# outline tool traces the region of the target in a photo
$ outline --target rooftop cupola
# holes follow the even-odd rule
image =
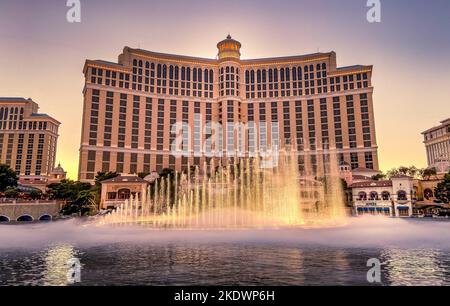
[[[218,54],[219,60],[230,58],[240,59],[241,54],[240,51],[241,47],[241,43],[235,40],[230,36],[232,35],[228,35],[226,39],[218,43],[217,46],[219,52]]]

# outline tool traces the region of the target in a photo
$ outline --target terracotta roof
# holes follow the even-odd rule
[[[395,175],[391,177],[391,179],[394,178],[394,179],[397,178],[411,178],[412,180],[412,177],[410,176],[399,174],[400,175]]]
[[[131,183],[147,183],[146,181],[137,176],[117,176],[117,177],[105,180],[101,182],[102,184],[107,183],[126,183],[124,182]]]
[[[376,181],[372,180],[372,181],[359,182],[355,183],[350,186],[352,188],[357,188],[374,187],[392,187],[392,181],[382,180],[384,181]]]

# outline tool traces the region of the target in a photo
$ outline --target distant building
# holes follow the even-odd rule
[[[39,108],[37,103],[30,99],[20,98],[6,98],[4,97],[0,99],[0,163],[10,166],[19,176],[19,184],[27,186],[32,186],[44,189],[54,170],[58,136],[58,129],[61,123],[49,115],[38,113]]]
[[[213,59],[159,53],[126,47],[116,63],[100,60],[86,60],[83,72],[85,77],[82,133],[80,150],[79,179],[84,182],[94,182],[96,172],[110,171],[129,174],[159,172],[165,168],[181,171],[192,165],[218,164],[220,159],[224,164],[237,158],[252,156],[291,146],[297,151],[299,168],[302,173],[320,175],[328,162],[330,150],[336,152],[338,161],[346,161],[353,170],[360,167],[378,170],[378,152],[373,105],[372,65],[337,66],[336,52],[332,52],[269,58],[241,59],[241,43],[229,36],[218,44],[218,57]]]
[[[424,136],[424,143],[426,148],[428,163],[429,168],[433,167],[437,169],[438,173],[447,173],[450,169],[450,118],[441,122],[441,125],[432,128],[422,133]]]
[[[124,203],[124,202],[132,197],[136,197],[137,199],[141,200],[142,193],[147,190],[148,184],[149,182],[137,176],[130,175],[124,176],[121,175],[114,178],[108,179],[101,182],[102,187],[100,205],[100,209],[105,209],[114,208]]]
[[[395,217],[411,217],[413,214],[413,206],[416,200],[416,192],[414,186],[414,181],[412,177],[406,176],[395,176],[390,180],[376,181],[371,179],[354,183],[351,185],[354,208],[354,212],[357,216],[366,214],[377,215],[385,215]]]

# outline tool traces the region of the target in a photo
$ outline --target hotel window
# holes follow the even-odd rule
[[[372,146],[371,135],[370,122],[369,111],[369,107],[368,103],[367,94],[361,94],[360,96],[361,112],[362,125],[363,133],[364,147],[370,147]]]
[[[201,145],[202,141],[201,137],[202,125],[201,118],[202,120],[200,102],[195,102],[194,105],[194,156],[200,156],[201,154]]]
[[[96,162],[96,151],[88,151],[88,158],[86,171],[88,172],[86,175],[86,179],[94,179],[95,166]]]
[[[292,143],[291,134],[290,105],[290,103],[288,102],[283,102],[283,109],[284,137],[284,143],[285,145],[289,145]]]
[[[113,101],[114,93],[112,92],[107,92],[106,104],[105,115],[104,136],[104,146],[108,147],[111,146],[112,133],[113,117]]]
[[[348,131],[349,137],[349,144],[350,148],[356,148],[357,146],[356,131],[355,114],[353,97],[352,95],[348,95],[347,97],[346,95],[347,111],[348,127],[349,127]]]
[[[102,172],[109,172],[110,170],[110,152],[108,152],[104,151],[102,155]]]
[[[351,166],[352,170],[359,168],[359,164],[358,155],[357,153],[350,153]]]
[[[92,100],[91,109],[90,124],[89,145],[97,145],[97,135],[98,127],[99,113],[100,91],[98,90],[93,90],[92,93]]]
[[[137,174],[137,163],[138,157],[136,153],[131,153],[130,156],[130,173],[133,174]]]
[[[342,127],[341,110],[340,101],[340,97],[333,97],[333,106],[334,124],[336,149],[343,149],[343,142]]]
[[[365,160],[366,168],[369,169],[374,169],[373,158],[373,154],[370,152],[366,152],[365,155]]]
[[[125,147],[125,142],[126,132],[127,126],[126,128],[127,116],[127,95],[125,94],[120,94],[120,103],[119,116],[118,137],[118,147],[123,148]]]
[[[322,139],[322,145],[325,150],[329,149],[330,142],[329,139],[328,115],[327,106],[327,102],[326,98],[321,98],[320,101],[320,109],[321,119]]]
[[[298,151],[302,151],[304,150],[303,141],[304,140],[303,129],[302,109],[302,102],[300,101],[296,101],[295,104],[296,124],[296,137],[297,149]]]
[[[308,119],[309,139],[310,150],[315,151],[316,149],[316,135],[315,120],[314,101],[312,100],[308,100],[307,103]]]
[[[280,147],[280,143],[279,141],[280,137],[279,133],[279,129],[278,108],[277,102],[272,102],[271,105],[271,139],[272,137],[271,148],[273,150],[278,150]]]
[[[152,125],[152,98],[147,97],[146,100],[146,104],[145,123],[145,130],[144,147],[146,150],[150,150],[151,148]]]
[[[157,129],[157,150],[160,151],[164,150],[164,133],[165,129],[164,122],[165,110],[165,106],[164,108],[165,103],[163,99],[159,99],[158,102]]]
[[[138,148],[139,138],[139,121],[140,115],[139,117],[140,111],[140,97],[138,96],[133,96],[133,112],[132,131],[131,148],[136,149]]]
[[[266,152],[267,150],[267,132],[266,111],[266,105],[264,102],[259,104],[259,148],[261,152]]]
[[[116,169],[117,173],[123,173],[124,171],[124,153],[122,152],[118,152],[117,155],[116,165]]]
[[[149,174],[151,171],[150,158],[150,154],[145,154],[144,157],[144,161],[143,172],[147,174]]]

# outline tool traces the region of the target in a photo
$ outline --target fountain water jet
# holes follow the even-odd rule
[[[338,225],[345,217],[341,183],[336,160],[333,155],[328,155],[329,159],[323,178],[317,180],[317,174],[308,169],[307,175],[300,177],[298,169],[297,154],[282,154],[277,167],[265,168],[260,158],[248,158],[236,159],[237,162],[224,165],[220,162],[217,168],[213,161],[209,167],[205,163],[202,174],[197,166],[192,174],[189,167],[189,173],[177,173],[172,177],[162,178],[147,189],[142,191],[141,199],[131,198],[110,214],[101,218],[97,224],[104,225],[117,225],[136,224],[158,229],[221,229],[244,228],[266,228],[328,226]]]

